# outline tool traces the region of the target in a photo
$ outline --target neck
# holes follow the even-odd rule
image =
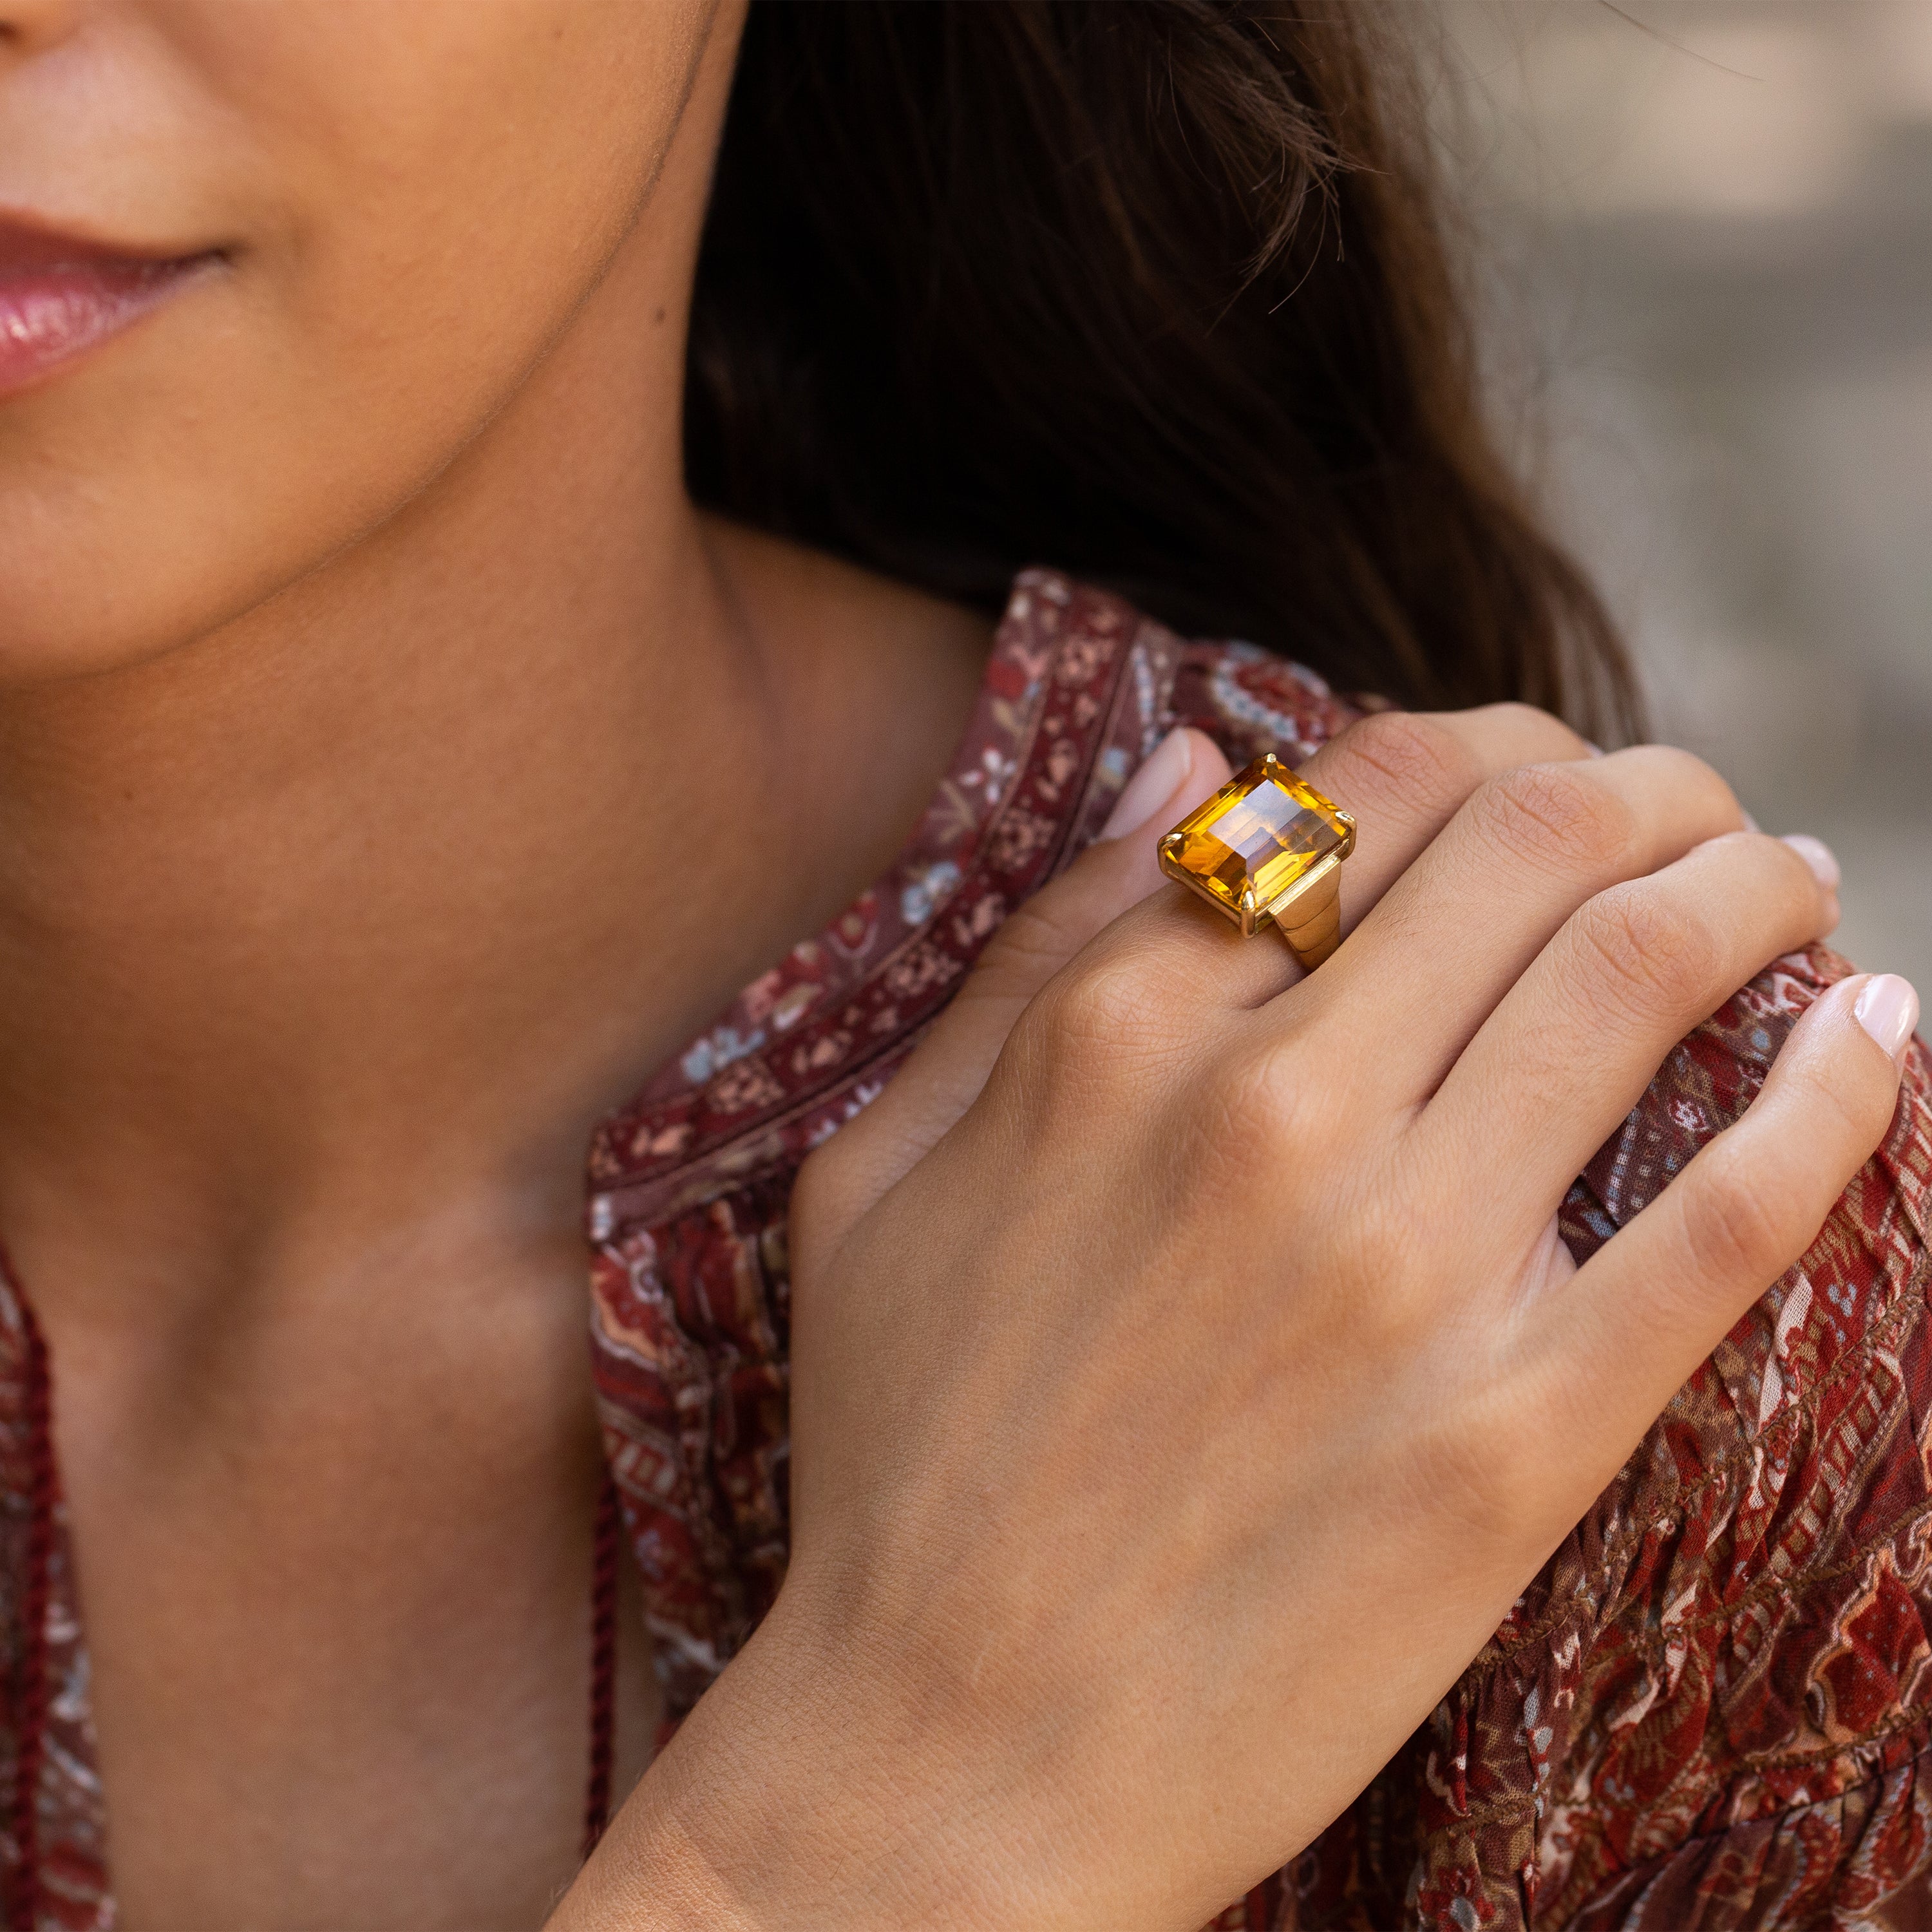
[[[0,1016],[8,1140],[66,1112],[132,1136],[218,1119],[265,1159],[311,1160],[315,1149],[274,1143],[409,1130],[394,1102],[425,1090],[431,1067],[490,1064],[511,1078],[538,1010],[624,970],[634,907],[668,909],[664,867],[676,802],[702,776],[696,767],[756,724],[772,698],[748,640],[730,622],[697,521],[674,492],[640,501],[632,451],[609,446],[562,463],[523,460],[553,428],[534,388],[491,436],[376,538],[216,634],[125,672],[9,694],[0,706]]]
[[[764,650],[730,581],[733,538],[706,527],[682,492],[677,444],[682,344],[675,326],[625,337],[659,270],[648,257],[618,264],[575,326],[487,433],[387,525],[252,611],[145,664],[0,695],[0,1219],[12,1238],[112,1174],[115,1219],[127,1234],[202,1250],[272,1212],[372,1219],[470,1184],[534,1191],[571,1212],[588,1126],[820,909],[804,896],[748,895],[759,916],[727,918],[742,842],[704,823],[728,772],[731,812],[754,822],[784,818],[772,760],[757,757],[806,710],[810,656]]]
[[[533,1225],[550,1244],[574,1236],[590,1126],[796,938],[817,929],[881,868],[910,829],[964,721],[986,640],[976,618],[700,517],[682,488],[684,320],[731,49],[719,40],[665,160],[648,205],[599,281],[506,406],[436,478],[374,530],[250,609],[137,664],[0,692],[0,1228],[44,1306],[48,1285],[93,1279],[102,1309],[212,1295],[310,1234],[381,1246],[432,1222]]]

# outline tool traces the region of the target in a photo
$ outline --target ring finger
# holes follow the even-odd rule
[[[1816,938],[1828,917],[1832,892],[1790,845],[1759,833],[1743,832],[1709,841],[1660,872],[1594,897],[1568,920],[1478,1032],[1422,1117],[1424,1153],[1449,1160],[1480,1142],[1502,1222],[1520,1210],[1522,1226],[1541,1225],[1580,1169],[1634,1106],[1672,1048],[1771,961]]]

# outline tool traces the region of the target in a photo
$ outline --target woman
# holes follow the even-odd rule
[[[1721,780],[1682,754],[1592,749],[1533,702],[1614,717],[1622,673],[1586,590],[1517,507],[1481,436],[1423,173],[1384,114],[1393,58],[1366,21],[1198,4],[745,10],[732,0],[415,0],[398,9],[196,0],[0,0],[0,1216],[12,1262],[4,1350],[8,1916],[16,1927],[475,1927],[622,1925],[1174,1926],[1312,1924],[1798,1921],[1923,1907],[1922,1298],[1928,1091],[1910,988],[1806,949],[1836,917],[1831,856],[1750,830]],[[1314,971],[1160,880],[1157,836],[1269,748],[1358,819],[1336,954]],[[593,1373],[585,1373],[581,1219],[589,1138]],[[1316,669],[1166,626],[1292,647]]]

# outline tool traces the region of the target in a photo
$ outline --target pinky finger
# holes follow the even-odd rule
[[[1586,1390],[1588,1426],[1600,1434],[1606,1476],[1747,1307],[1807,1252],[1846,1188],[1884,1138],[1892,1118],[1918,1003],[1910,984],[1892,976],[1858,976],[1830,988],[1798,1022],[1744,1115],[1707,1144],[1663,1192],[1530,1317],[1533,1354],[1562,1377],[1572,1394]]]

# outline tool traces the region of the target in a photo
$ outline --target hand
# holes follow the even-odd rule
[[[1156,886],[1154,838],[1226,773],[1204,740],[1168,757],[1173,795],[1016,915],[935,1035],[872,1109],[813,1158],[794,1199],[794,1559],[780,1603],[642,1787],[631,1876],[614,1880],[649,1924],[1192,1928],[1297,1851],[1354,1796],[1432,1707],[1699,1359],[1807,1244],[1891,1118],[1898,1067],[1853,1014],[1864,980],[1835,988],[1796,1028],[1756,1102],[1579,1272],[1554,1232],[1558,1202],[1676,1042],[1766,962],[1830,928],[1833,895],[1790,846],[1748,831],[1722,782],[1688,755],[1653,747],[1596,759],[1553,722],[1510,706],[1456,717],[1367,719],[1311,760],[1307,776],[1361,820],[1359,850],[1343,870],[1346,944],[1310,979],[1274,939],[1244,941],[1198,902]]]

